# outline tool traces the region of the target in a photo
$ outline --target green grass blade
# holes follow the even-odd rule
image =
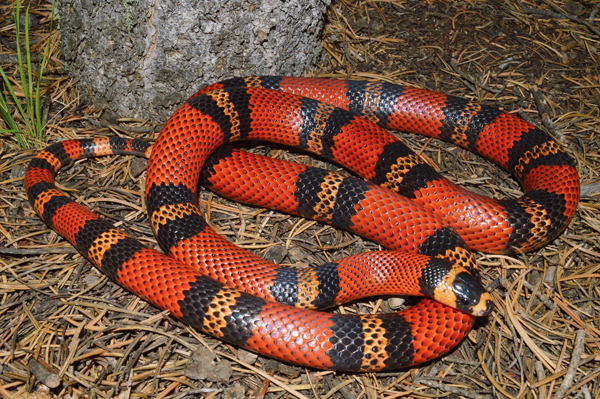
[[[38,140],[41,145],[44,140],[44,136],[46,125],[46,114],[43,108],[43,104],[41,100],[42,93],[41,84],[44,71],[48,65],[51,45],[53,28],[53,19],[51,19],[48,40],[44,49],[43,55],[40,59],[37,77],[35,96],[38,119]],[[52,1],[52,14],[54,9],[54,0]]]
[[[46,126],[46,116],[43,109],[44,105],[42,99],[45,89],[42,83],[43,74],[49,62],[53,25],[53,21],[50,22],[50,37],[43,50],[43,55],[40,59],[39,66],[36,72],[33,71],[32,64],[28,19],[29,15],[29,7],[25,9],[24,37],[25,55],[21,47],[20,8],[22,0],[16,0],[14,15],[17,44],[17,67],[21,85],[23,89],[24,101],[16,95],[14,87],[5,72],[0,65],[0,74],[2,78],[0,82],[0,115],[5,121],[8,129],[1,131],[14,133],[18,146],[23,148],[42,145],[44,141],[44,134]],[[11,110],[16,109],[26,128],[20,130]],[[13,105],[9,100],[15,101]],[[54,9],[54,1],[51,8]]]
[[[6,88],[9,92],[18,110],[20,115],[24,115],[26,113],[22,107],[18,97],[14,91],[11,83],[4,71],[2,67],[0,67],[0,74]],[[17,128],[17,125],[12,116],[9,109],[7,96],[4,100],[6,107],[6,113],[2,112],[3,118],[6,114],[9,118],[5,118],[5,122],[13,129]],[[23,135],[18,133],[14,135],[16,136],[18,145],[22,148],[27,148],[27,141]],[[5,96],[3,91],[2,96]],[[19,132],[22,130],[18,129]]]

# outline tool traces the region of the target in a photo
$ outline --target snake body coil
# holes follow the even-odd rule
[[[153,148],[137,140],[116,139],[74,140],[57,143],[38,154],[28,168],[25,184],[31,204],[47,224],[70,241],[88,259],[119,284],[198,329],[232,343],[281,360],[312,367],[341,370],[374,371],[412,365],[440,356],[456,345],[468,333],[476,316],[491,312],[491,298],[478,281],[477,267],[468,248],[500,253],[534,250],[557,236],[572,219],[579,197],[579,180],[571,159],[547,134],[508,113],[444,94],[387,84],[308,78],[272,77],[235,78],[209,86],[192,97],[169,118]],[[203,183],[231,198],[313,218],[362,234],[394,251],[366,253],[304,271],[275,266],[233,245],[214,232],[200,214],[196,194],[204,164]],[[169,256],[150,250],[93,213],[62,195],[54,186],[55,172],[75,159],[113,154],[132,154],[150,157],[146,188],[147,207],[158,242]],[[516,200],[495,200],[479,197],[440,177],[401,142],[382,128],[410,131],[444,139],[472,150],[505,168],[522,183],[526,195]],[[264,158],[227,147],[216,150],[225,143],[248,139],[274,142],[310,151],[340,164],[377,185],[314,168]],[[401,293],[426,295],[445,304],[427,298],[405,311],[386,315],[339,315],[304,309],[325,307],[362,296]],[[406,269],[397,269],[398,262],[408,265]]]

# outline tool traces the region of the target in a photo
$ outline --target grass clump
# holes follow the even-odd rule
[[[42,81],[44,71],[48,64],[50,48],[50,40],[46,45],[40,58],[37,70],[33,69],[29,33],[29,7],[25,10],[24,43],[24,55],[21,46],[20,8],[20,0],[15,4],[14,16],[16,35],[17,66],[18,76],[9,76],[0,65],[0,112],[7,128],[0,131],[4,135],[12,135],[20,149],[43,146],[44,140],[47,114],[44,109]]]

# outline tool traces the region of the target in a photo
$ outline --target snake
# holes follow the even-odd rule
[[[477,317],[489,315],[493,308],[492,296],[484,288],[471,250],[508,254],[535,250],[556,238],[571,221],[579,200],[580,182],[574,162],[561,145],[547,133],[511,113],[473,101],[428,90],[382,82],[275,76],[253,76],[226,80],[208,86],[193,95],[166,121],[154,145],[135,139],[107,137],[58,141],[36,154],[28,166],[24,184],[30,204],[47,225],[70,242],[87,259],[116,283],[198,330],[235,345],[286,362],[317,369],[369,372],[412,366],[439,357],[458,345],[473,327]],[[360,234],[389,250],[360,253],[316,267],[292,268],[276,265],[238,247],[219,235],[203,216],[197,199],[200,183],[227,198],[306,217]],[[149,157],[144,197],[152,228],[163,253],[145,246],[57,189],[54,180],[59,170],[79,159],[122,154]],[[479,196],[447,180],[388,130],[416,133],[447,141],[476,153],[508,171],[523,186],[521,198],[495,199]],[[350,170],[350,175],[248,153],[227,143],[259,140],[307,151]],[[390,314],[343,314],[326,312],[321,309],[367,296],[399,294],[424,296],[412,307]]]

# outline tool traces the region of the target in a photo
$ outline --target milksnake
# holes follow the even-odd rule
[[[440,356],[458,344],[472,327],[476,316],[488,315],[492,308],[491,296],[482,287],[471,249],[503,254],[534,250],[554,239],[572,219],[579,199],[579,179],[573,161],[551,136],[513,115],[485,105],[431,91],[382,83],[310,78],[257,76],[218,82],[193,95],[169,118],[154,146],[137,140],[110,138],[71,140],[56,143],[37,154],[28,167],[25,185],[30,202],[43,220],[118,284],[196,328],[231,343],[290,363],[333,370],[374,371],[413,365]],[[230,198],[304,216],[357,232],[392,250],[360,254],[315,268],[293,269],[277,266],[243,250],[218,235],[202,217],[196,196],[200,177],[204,185]],[[165,255],[148,248],[56,190],[53,179],[59,169],[78,159],[113,154],[131,154],[150,158],[146,184],[146,204],[154,232]],[[510,172],[523,186],[525,194],[520,199],[500,200],[479,197],[439,176],[435,170],[385,129],[415,132],[454,143],[483,156]],[[267,158],[222,145],[239,140],[263,140],[305,150],[338,163],[369,182],[312,167]],[[368,295],[394,295],[400,293],[428,296],[410,309],[392,314],[359,315],[333,314],[314,310]]]

